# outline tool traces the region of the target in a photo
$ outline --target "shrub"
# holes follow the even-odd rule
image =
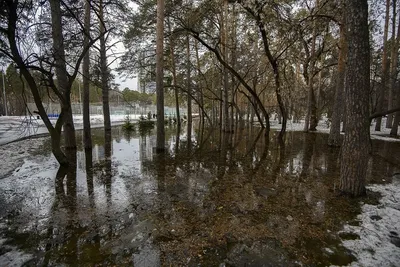
[[[129,131],[133,131],[135,130],[135,126],[133,122],[132,124],[132,122],[129,115],[128,114],[125,118],[125,120],[123,126],[122,126],[124,130]]]

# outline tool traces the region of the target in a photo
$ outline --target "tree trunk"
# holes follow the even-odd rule
[[[189,34],[187,34],[186,39],[186,60],[187,68],[186,72],[187,92],[187,123],[188,145],[189,149],[191,147],[192,117],[192,98],[191,77],[191,71],[190,50],[190,43]]]
[[[219,52],[218,49],[212,47],[208,44],[202,39],[200,37],[197,33],[193,33],[193,37],[205,46],[209,51],[213,52],[219,62],[233,74],[243,86],[254,98],[256,105],[261,111],[265,119],[265,129],[266,127],[265,135],[268,135],[270,130],[269,115],[267,111],[263,105],[260,99],[257,94],[239,73],[228,64],[223,58]],[[221,94],[222,96],[222,91]]]
[[[164,79],[163,71],[163,67],[164,63],[163,58],[163,49],[164,27],[164,0],[157,0],[157,15],[156,38],[156,89],[157,111],[157,137],[156,152],[165,152],[165,141],[164,108],[164,92],[163,77]]]
[[[230,132],[230,128],[229,107],[229,73],[226,67],[224,65],[223,70],[223,112],[222,129],[226,132]],[[223,60],[228,63],[228,31],[227,27],[228,21],[228,1],[224,0],[223,6],[223,10],[221,22],[221,48]]]
[[[385,96],[385,92],[388,80],[388,57],[387,53],[388,47],[388,34],[389,20],[390,0],[386,0],[386,13],[384,30],[383,45],[382,66],[382,71],[381,86],[379,86],[379,91],[377,95],[378,99],[377,100],[377,112],[379,112],[383,111],[384,100]],[[376,131],[380,131],[381,127],[382,117],[378,117],[376,121],[375,130]]]
[[[53,49],[56,67],[55,66],[55,71],[57,78],[58,87],[62,94],[64,99],[60,101],[61,107],[64,112],[64,142],[66,148],[71,148],[75,149],[76,145],[75,130],[73,121],[71,108],[70,95],[71,87],[68,79],[68,75],[66,67],[66,60],[65,53],[63,36],[62,31],[62,17],[60,5],[60,2],[56,0],[51,0],[50,3],[51,11],[52,27]]]
[[[168,17],[168,25],[170,37],[170,45],[171,61],[171,65],[173,80],[173,84],[175,97],[176,113],[177,122],[178,130],[179,132],[181,125],[180,113],[179,106],[179,90],[177,86],[176,66],[175,53],[175,43],[174,36],[171,29],[170,19]]]
[[[287,117],[286,111],[281,93],[281,89],[280,80],[279,70],[277,58],[274,58],[270,50],[267,34],[264,23],[262,21],[260,14],[258,14],[256,18],[263,42],[264,47],[264,51],[273,70],[274,75],[275,87],[275,92],[280,111],[282,118],[282,124],[280,132],[278,137],[282,139],[286,131]],[[267,113],[263,111],[263,115],[266,115],[265,119],[267,124],[267,129],[269,132],[269,119]],[[261,101],[260,100],[260,104],[263,108],[265,110]]]
[[[198,90],[198,94],[199,104],[202,108],[201,107],[202,112],[200,114],[200,124],[201,122],[203,127],[204,125],[204,117],[207,115],[205,110],[204,109],[203,90],[201,85],[200,83]],[[198,42],[199,41],[195,40],[195,45],[196,59],[198,75],[200,76],[201,74],[200,60],[198,46]],[[212,124],[212,121],[213,120],[209,119],[210,124]]]
[[[399,23],[397,31],[397,39],[396,36],[396,6],[397,0],[393,0],[393,4],[392,27],[392,38],[391,53],[390,80],[390,84],[388,98],[388,110],[392,109],[393,108],[393,104],[396,88],[397,73],[398,53],[399,46],[400,28],[400,23]],[[391,128],[392,126],[394,114],[389,114],[387,118],[386,124],[386,128]]]
[[[89,86],[90,80],[89,76],[90,54],[89,49],[83,59],[82,65],[83,87],[83,98],[82,96],[83,102],[83,129],[84,127],[83,140],[85,149],[91,149],[92,147],[91,131],[90,118],[90,90]],[[87,47],[89,45],[90,31],[90,11],[91,5],[90,0],[85,0],[85,11],[84,26],[85,30],[84,43],[84,47]]]
[[[340,191],[346,195],[358,196],[366,194],[365,183],[370,148],[369,137],[369,109],[370,79],[370,54],[369,39],[368,16],[368,0],[352,0],[346,2],[346,14],[348,45],[348,58],[346,72],[346,103],[347,112],[346,114],[348,122],[341,152],[340,185]]]
[[[392,89],[395,91],[393,92],[396,97],[396,107],[400,107],[400,88],[398,85],[396,89],[397,74],[396,69],[397,71],[398,63],[398,49],[400,45],[400,14],[399,17],[397,32],[397,37],[395,46],[396,48],[395,57],[392,63],[393,64],[394,72],[392,78]],[[396,137],[398,133],[398,129],[400,121],[400,111],[399,111],[394,114],[394,117],[391,131],[389,136]]]
[[[100,54],[101,76],[102,98],[103,109],[104,125],[104,129],[106,134],[111,133],[110,108],[109,103],[109,76],[107,64],[106,46],[105,33],[105,25],[103,8],[103,0],[100,0],[99,5],[99,9],[100,37]]]
[[[314,88],[314,75],[316,60],[315,49],[316,51],[316,21],[314,18],[313,25],[312,37],[311,46],[311,50],[309,56],[310,68],[308,72],[308,81],[307,79],[308,90],[307,113],[306,113],[304,129],[305,132],[312,131],[316,131],[317,122],[316,113],[316,102]],[[318,9],[318,0],[316,0],[316,6]]]
[[[397,111],[394,118],[392,128],[389,136],[396,137],[398,133],[398,129],[400,121],[400,111]],[[397,97],[396,104],[397,102],[397,107],[400,107],[400,87],[397,87]]]
[[[343,97],[345,81],[345,74],[347,47],[346,37],[345,32],[346,28],[345,27],[346,23],[344,14],[340,28],[339,53],[336,82],[335,98],[334,102],[332,115],[330,132],[328,140],[328,145],[333,146],[340,146],[340,134],[341,120],[343,112]],[[343,1],[341,2],[344,11],[345,10],[344,6],[345,2]]]

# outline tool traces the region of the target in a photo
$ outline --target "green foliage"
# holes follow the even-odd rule
[[[153,130],[155,126],[155,122],[154,121],[146,120],[139,120],[138,124],[139,128],[140,135],[145,135],[151,132],[152,128]]]
[[[123,99],[128,102],[139,103],[137,104],[144,105],[149,105],[154,103],[154,98],[155,94],[151,94],[143,93],[136,91],[128,89],[130,88],[125,88],[122,92]]]
[[[122,126],[125,131],[135,131],[135,124],[133,123],[132,122],[129,115],[128,114],[125,118],[124,124]]]

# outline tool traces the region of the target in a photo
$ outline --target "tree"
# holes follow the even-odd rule
[[[105,26],[104,9],[104,5],[102,0],[99,0],[99,21],[100,27],[99,25],[100,37],[100,59],[101,81],[102,96],[103,110],[104,124],[105,136],[111,135],[111,122],[110,118],[109,95],[109,73],[107,64],[106,45],[106,40],[105,36],[106,30]]]
[[[83,59],[82,69],[83,83],[83,98],[82,96],[83,101],[82,106],[83,104],[83,128],[84,126],[83,140],[85,149],[91,149],[92,147],[91,133],[90,118],[90,109],[89,105],[90,101],[90,76],[89,78],[90,73],[89,69],[90,63],[90,51],[88,50],[85,55]],[[90,18],[91,0],[85,0],[85,6],[84,29],[84,46],[88,45],[90,41]]]
[[[80,64],[86,52],[98,38],[90,40],[89,45],[81,47],[82,30],[79,16],[75,12],[80,9],[76,2],[61,6],[59,1],[51,0],[49,8],[48,2],[33,2],[28,3],[17,1],[2,1],[0,17],[1,22],[0,31],[0,49],[1,55],[14,62],[30,89],[39,114],[51,136],[52,151],[59,164],[65,166],[70,164],[66,155],[61,149],[61,130],[64,126],[65,147],[70,148],[76,147],[75,135],[71,107],[71,87],[78,73]],[[61,111],[55,125],[50,121],[43,103],[45,95],[53,95],[58,101],[61,107]],[[38,49],[22,50],[19,42],[29,41],[29,48],[33,45]],[[40,29],[31,26],[35,24],[43,25]],[[37,10],[44,12],[42,16],[37,16]],[[68,26],[68,35],[62,31]],[[43,86],[46,90],[44,95],[41,90]],[[54,79],[54,70],[56,74],[57,80]],[[53,36],[49,40],[48,36]],[[66,66],[68,61],[68,70]],[[64,52],[68,49],[68,53]]]
[[[157,0],[157,12],[156,43],[156,84],[157,106],[157,141],[156,150],[159,152],[163,152],[165,149],[165,144],[164,105],[164,89],[163,80],[164,76],[163,71],[163,61],[164,25],[164,0]]]
[[[354,196],[359,196],[366,193],[365,182],[370,147],[369,138],[369,117],[370,57],[369,35],[368,20],[368,0],[351,0],[346,2],[346,15],[348,46],[348,56],[346,72],[346,89],[345,98],[347,126],[343,143],[340,161],[341,162],[340,173],[340,192]]]
[[[389,75],[388,68],[388,34],[389,20],[390,0],[386,0],[386,1],[385,23],[384,28],[383,45],[382,64],[381,85],[378,92],[377,97],[377,111],[379,112],[383,111],[383,109],[385,94],[386,89]],[[382,117],[378,117],[376,121],[375,129],[376,131],[380,131],[381,129]]]
[[[393,12],[392,17],[392,30],[391,47],[390,58],[391,56],[390,65],[390,79],[388,97],[388,110],[392,109],[395,103],[393,103],[394,97],[396,93],[397,70],[398,60],[398,55],[400,31],[400,25],[398,28],[397,39],[396,36],[396,22],[397,4],[397,0],[393,0],[392,5],[393,3],[392,12]],[[386,124],[386,128],[391,128],[393,123],[393,118],[394,114],[389,114],[387,118]]]
[[[76,148],[76,143],[75,130],[73,121],[70,96],[72,83],[68,79],[68,74],[66,66],[66,60],[64,42],[63,32],[62,25],[62,16],[60,4],[60,1],[56,0],[50,0],[51,13],[52,27],[53,49],[54,56],[55,62],[55,71],[56,73],[58,86],[60,91],[63,95],[64,101],[61,102],[61,108],[64,112],[64,122],[63,126],[64,130],[64,140],[66,148]]]
[[[338,64],[336,77],[336,81],[335,96],[332,114],[330,132],[328,140],[328,144],[332,146],[340,146],[340,134],[341,120],[344,114],[342,105],[344,89],[345,81],[345,73],[347,49],[346,35],[346,16],[344,12],[345,8],[345,1],[341,1],[341,7],[343,11],[342,19],[340,26],[339,49]]]

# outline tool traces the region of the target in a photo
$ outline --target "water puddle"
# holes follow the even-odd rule
[[[355,253],[354,246],[366,252],[370,247],[355,243],[363,239],[364,215],[375,207],[388,208],[380,201],[383,190],[371,188],[367,198],[354,200],[337,196],[339,150],[327,147],[327,135],[289,132],[283,144],[276,143],[274,135],[268,140],[255,128],[237,130],[235,134],[221,136],[219,132],[194,129],[190,139],[185,132],[178,133],[174,127],[166,127],[168,153],[157,156],[154,151],[156,140],[154,131],[126,133],[119,128],[113,129],[111,142],[105,142],[101,129],[93,130],[94,149],[87,151],[77,149],[77,168],[60,169],[50,151],[50,138],[42,138],[33,142],[29,140],[19,141],[20,147],[29,151],[24,157],[18,156],[18,165],[11,159],[3,163],[6,170],[0,180],[0,239],[0,266],[95,266],[269,266],[321,266],[354,264],[362,253]],[[371,157],[367,180],[376,187],[386,188],[392,181],[393,174],[399,172],[400,144],[373,140],[374,153]],[[398,226],[378,241],[385,244],[390,243],[398,250]],[[385,214],[377,212],[369,216],[371,223],[386,219]],[[14,143],[1,147],[5,151],[9,145],[16,149]],[[399,250],[390,253],[398,255]]]

